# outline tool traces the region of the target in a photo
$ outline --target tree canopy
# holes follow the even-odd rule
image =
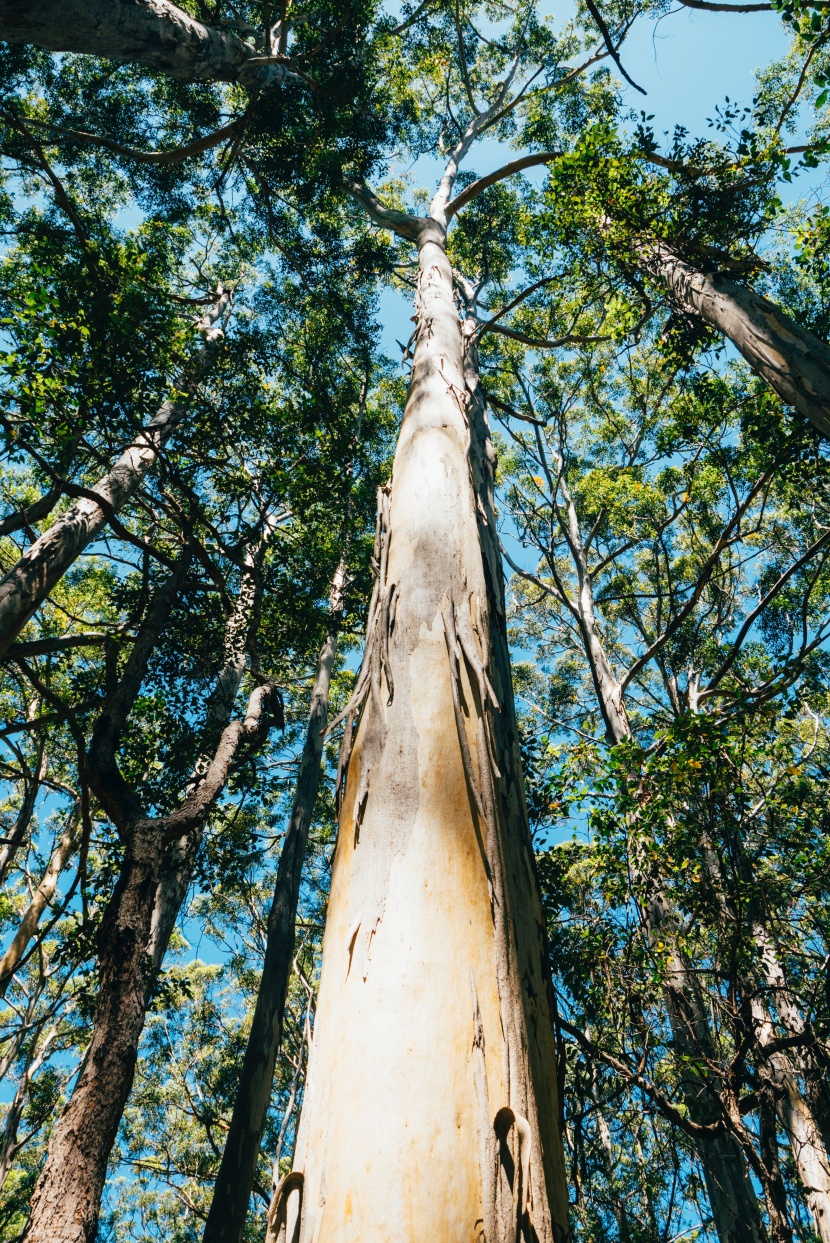
[[[436,643],[449,668],[445,711],[482,857],[484,884],[504,962],[525,963],[543,946],[539,980],[523,969],[516,1043],[550,1024],[526,1075],[555,1118],[488,1101],[510,1182],[484,1186],[478,1239],[563,1240],[547,1126],[563,1152],[571,1242],[830,1243],[830,867],[826,781],[830,767],[830,197],[830,11],[823,0],[747,4],[684,0],[717,35],[721,14],[769,11],[789,50],[759,69],[751,101],[719,100],[708,132],[656,134],[626,49],[631,31],[657,30],[668,9],[660,0],[584,0],[559,13],[533,0],[428,0],[407,5],[144,0],[0,2],[0,432],[0,879],[0,1109],[0,1240],[39,1240],[74,1179],[62,1240],[311,1243],[312,1218],[291,1218],[328,908],[339,819],[388,872],[407,851],[384,826],[404,803],[406,732],[395,712],[417,716],[416,640],[429,629],[407,612],[407,576],[426,543],[426,524],[393,559],[395,486],[426,512],[455,470],[451,449],[418,460],[418,444],[457,417],[479,530],[486,603],[469,570],[435,569]],[[367,897],[347,937],[348,971],[366,980],[376,928]],[[471,1066],[484,1067],[486,990],[472,968]],[[535,864],[498,843],[526,805]],[[514,732],[525,797],[511,786]],[[466,520],[445,514],[447,546]],[[526,907],[508,885],[529,876]]]

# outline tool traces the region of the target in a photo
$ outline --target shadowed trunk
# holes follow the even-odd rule
[[[567,1201],[559,1130],[552,1008],[543,924],[522,786],[506,636],[500,560],[492,507],[492,455],[471,347],[465,354],[442,226],[428,219],[419,226],[420,269],[412,382],[395,459],[393,485],[381,491],[376,551],[377,577],[370,610],[365,655],[345,727],[344,760],[348,761],[324,943],[323,966],[310,1066],[292,1173],[281,1183],[269,1235],[290,1243],[405,1243],[409,1240],[483,1238],[489,1243],[563,1240],[567,1234]]]
[[[245,740],[257,740],[267,728],[262,715],[275,690],[268,684],[255,688],[244,719],[228,722],[245,667],[244,652],[253,604],[250,574],[243,575],[237,605],[227,624],[225,661],[207,712],[209,726],[225,725],[211,760],[198,766],[181,807],[167,817],[145,818],[141,801],[119,772],[115,754],[152,652],[182,584],[190,560],[187,550],[158,592],[137,637],[120,682],[108,700],[97,723],[86,762],[90,783],[126,846],[118,882],[104,914],[98,936],[98,991],[92,1038],[71,1097],[55,1129],[33,1199],[31,1216],[24,1235],[25,1243],[91,1243],[95,1239],[107,1164],[134,1077],[139,1042],[152,990],[189,880],[206,818],[225,785],[236,754]]]
[[[680,257],[665,243],[653,239],[633,243],[632,249],[640,267],[665,285],[672,301],[679,309],[698,316],[732,342],[753,370],[764,379],[785,403],[795,407],[825,436],[830,437],[830,346],[811,332],[799,326],[772,302],[722,273],[704,273]]]
[[[185,412],[187,400],[194,392],[216,346],[223,336],[222,322],[230,306],[230,294],[220,291],[220,295],[196,326],[204,340],[186,374],[179,375],[174,386],[183,396],[166,400],[150,422],[122,454],[112,469],[92,488],[93,496],[80,498],[41,536],[34,542],[0,582],[0,658],[4,655],[19,632],[76,559],[105,526],[111,515],[118,512],[140,486]]]
[[[266,948],[256,1005],[239,1080],[234,1106],[202,1243],[239,1243],[244,1229],[266,1117],[271,1097],[276,1058],[282,1036],[285,1006],[294,955],[295,923],[302,871],[319,784],[331,678],[336,652],[336,631],[333,626],[319,653],[306,735],[289,822],[281,852],[267,928]],[[341,561],[332,588],[332,614],[335,624],[341,613],[344,569]]]
[[[85,53],[113,60],[140,64],[184,82],[215,80],[233,82],[244,79],[246,67],[255,76],[258,66],[250,64],[258,57],[254,48],[230,31],[207,26],[166,0],[0,0],[0,39],[13,43],[33,44],[51,51]]]

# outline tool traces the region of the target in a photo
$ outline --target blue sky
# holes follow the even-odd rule
[[[654,116],[651,123],[658,138],[679,124],[687,128],[692,137],[708,135],[708,121],[726,98],[749,106],[754,95],[756,71],[784,54],[790,41],[777,13],[730,14],[695,11],[679,5],[657,21],[643,18],[633,29],[622,48],[622,61],[630,76],[648,92],[645,97],[626,86],[622,93],[625,104]],[[396,341],[405,341],[411,329],[409,300],[399,293],[386,290],[381,301],[382,342],[385,352],[396,361],[401,356]],[[482,144],[473,164],[477,173],[490,171],[486,156],[492,153],[492,167],[498,167],[502,158],[496,144]],[[433,177],[438,161],[420,160],[418,170],[427,185]],[[571,9],[550,5],[550,14],[567,18]],[[792,193],[796,196],[806,183],[795,184]]]

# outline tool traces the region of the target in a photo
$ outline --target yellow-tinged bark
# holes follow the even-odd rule
[[[521,787],[499,578],[488,564],[486,542],[493,539],[491,499],[482,483],[483,412],[465,378],[461,327],[440,225],[429,225],[421,237],[416,349],[411,383],[378,550],[379,573],[364,661],[366,697],[348,768],[333,875],[310,1072],[295,1154],[295,1174],[269,1237],[305,1243],[402,1243],[430,1238],[504,1243],[517,1237],[551,1243],[567,1234],[567,1212],[543,926]]]

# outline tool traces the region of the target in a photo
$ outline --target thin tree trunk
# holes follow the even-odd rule
[[[48,766],[48,759],[45,747],[45,741],[42,737],[37,743],[35,772],[28,771],[24,777],[24,792],[14,825],[0,848],[0,885],[5,881],[18,850],[22,844],[32,819],[38,794]],[[29,705],[28,720],[34,720],[40,703],[37,697]]]
[[[258,55],[256,50],[232,32],[203,24],[167,0],[0,0],[0,38],[8,42],[31,44],[53,51],[86,53],[113,60],[140,64],[184,82],[213,80],[235,82],[245,76],[245,70]]]
[[[302,871],[319,784],[331,678],[337,647],[336,622],[342,610],[342,595],[345,571],[341,560],[332,587],[332,616],[335,622],[322,647],[317,662],[307,729],[290,817],[280,857],[272,905],[268,916],[266,948],[255,1010],[238,1083],[234,1106],[202,1243],[239,1243],[243,1234],[267,1112],[270,1103],[276,1058],[282,1036],[285,1005],[293,962],[296,916]]]
[[[678,947],[677,922],[661,877],[652,875],[647,865],[640,865],[637,839],[631,838],[633,878],[647,934],[652,945],[662,940],[672,949],[663,977],[663,989],[673,1037],[682,1068],[716,1062],[708,1017],[693,973]],[[622,743],[631,737],[621,684],[614,672],[597,630],[595,601],[575,502],[567,486],[561,448],[556,458],[556,476],[549,472],[549,484],[561,490],[567,515],[563,528],[577,575],[577,593],[573,602],[562,593],[562,599],[580,630],[607,736],[612,743]],[[721,1133],[693,1140],[703,1172],[713,1219],[720,1243],[766,1243],[766,1234],[740,1142],[732,1133]],[[707,1068],[699,1078],[685,1069],[682,1077],[684,1100],[691,1120],[705,1126],[723,1118],[717,1086]],[[548,469],[538,430],[537,441],[543,466]]]
[[[262,736],[262,713],[274,689],[268,684],[254,689],[245,718],[225,725],[210,763],[199,766],[181,808],[166,817],[144,819],[140,801],[118,771],[115,752],[156,640],[185,574],[188,558],[183,555],[168,582],[161,588],[139,633],[122,678],[99,718],[88,756],[88,776],[98,796],[127,844],[121,873],[98,932],[99,986],[92,1038],[70,1100],[54,1132],[33,1199],[31,1216],[24,1235],[25,1243],[91,1243],[96,1234],[108,1159],[133,1081],[140,1038],[151,993],[184,894],[206,817],[224,788],[234,758],[244,740]],[[213,727],[218,703],[229,718],[244,669],[244,650],[252,606],[249,575],[244,576],[236,609],[225,630],[230,642],[208,714]]]
[[[763,378],[786,404],[794,406],[824,435],[830,437],[830,346],[812,333],[801,327],[772,302],[722,273],[704,273],[683,259],[666,244],[656,239],[636,241],[632,247],[639,266],[664,284],[676,306],[699,317],[731,341],[756,373]]]
[[[412,381],[396,455],[393,487],[381,490],[376,554],[378,571],[368,624],[366,651],[343,741],[348,765],[333,872],[311,1062],[292,1172],[283,1182],[275,1212],[277,1237],[305,1243],[376,1243],[485,1237],[488,1243],[564,1239],[567,1234],[567,1203],[556,1099],[555,1047],[541,910],[523,796],[507,651],[500,564],[492,507],[492,455],[481,402],[468,388],[444,230],[432,220],[419,227],[420,272]],[[355,734],[351,726],[359,702],[364,705]]]
[[[652,945],[662,939],[671,949],[664,974],[663,988],[681,1073],[681,1085],[690,1120],[700,1124],[710,1124],[722,1118],[724,1113],[709,1067],[717,1062],[717,1051],[713,1046],[709,1020],[697,982],[677,945],[678,935],[677,924],[660,880],[640,876],[638,880],[645,927]],[[703,1173],[714,1224],[720,1243],[766,1243],[767,1237],[747,1167],[747,1161],[736,1135],[726,1132],[708,1137],[698,1136],[694,1142]]]
[[[766,1195],[770,1232],[772,1243],[792,1243],[792,1232],[789,1220],[786,1189],[779,1165],[776,1117],[776,1110],[769,1093],[762,1092],[759,1113],[759,1122],[761,1157],[766,1173],[767,1194]]]
[[[794,1047],[793,1058],[804,1081],[804,1093],[822,1140],[825,1152],[830,1152],[830,1086],[827,1079],[828,1061],[826,1053],[805,1021],[796,1000],[788,986],[776,947],[762,919],[755,915],[751,918],[751,927],[770,1000],[777,1011],[781,1023],[789,1037],[803,1037],[804,1045]]]
[[[175,388],[186,396],[167,399],[149,423],[122,454],[112,469],[91,489],[100,502],[90,497],[80,498],[41,536],[29,547],[17,563],[0,581],[0,658],[4,655],[17,635],[65,572],[105,526],[111,514],[117,513],[139,488],[186,410],[187,399],[193,394],[216,346],[223,336],[222,322],[230,306],[231,294],[220,291],[216,301],[195,325],[204,339],[188,372],[177,377]]]
[[[599,1134],[602,1159],[606,1174],[611,1202],[618,1227],[620,1243],[630,1243],[631,1231],[625,1202],[620,1193],[611,1134],[605,1114],[600,1102],[597,1080],[596,1067],[592,1065],[592,1093],[594,1104],[594,1110]]]
[[[52,900],[60,877],[79,840],[80,806],[78,801],[69,814],[68,823],[53,852],[45,872],[21,920],[19,927],[8,948],[0,960],[0,997],[3,997],[26,950],[28,945],[35,933],[42,914]]]

